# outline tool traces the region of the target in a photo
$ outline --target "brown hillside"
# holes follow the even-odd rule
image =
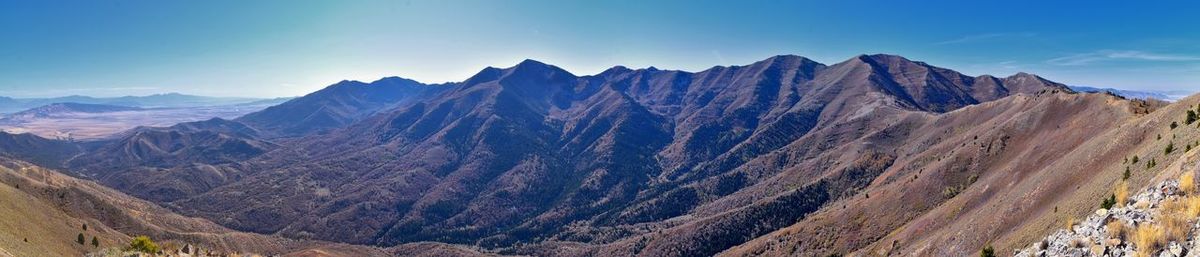
[[[1172,129],[1168,125],[1174,121],[1182,125],[1185,111],[1195,106],[1196,98],[1191,98],[1146,115],[1147,103],[1127,101],[1099,94],[1012,98],[948,113],[936,123],[949,139],[919,154],[898,161],[901,165],[884,173],[866,189],[872,197],[856,196],[781,230],[725,252],[726,255],[790,254],[806,256],[852,252],[864,255],[962,256],[974,254],[990,242],[1001,254],[1025,246],[1049,232],[1062,227],[1071,217],[1080,217],[1095,209],[1121,179],[1126,166],[1131,168],[1131,187],[1140,188],[1182,153],[1188,144],[1195,146],[1198,132],[1194,124]],[[1164,157],[1164,148],[1174,140],[1177,150]],[[1137,165],[1125,160],[1135,154],[1142,159]],[[1147,168],[1146,162],[1155,159],[1158,166]],[[1008,111],[995,113],[998,107]],[[985,141],[974,140],[976,135]]]
[[[295,256],[417,256],[431,252],[452,253],[456,255],[480,255],[479,252],[459,247],[433,243],[396,246],[389,249],[305,240],[284,239],[279,237],[233,231],[206,220],[181,216],[166,209],[90,182],[66,176],[25,162],[3,159],[0,168],[0,256],[78,256],[104,248],[124,246],[133,235],[147,235],[162,242],[174,242],[178,245],[191,244],[222,252],[235,252]],[[85,233],[87,245],[79,245],[74,241],[79,233]],[[102,243],[98,249],[89,245],[94,235]],[[85,232],[82,228],[83,224],[89,225]]]

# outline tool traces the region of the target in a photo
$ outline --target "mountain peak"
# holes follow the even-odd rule
[[[506,76],[510,76],[517,75],[521,76],[538,74],[548,76],[553,76],[564,75],[574,77],[574,75],[567,71],[556,66],[547,64],[542,62],[530,59],[525,59],[525,60],[512,67],[504,70],[507,71]]]
[[[527,68],[537,67],[538,68],[543,68],[551,66],[553,66],[536,60],[530,59],[526,59],[513,66],[512,69]]]
[[[597,76],[602,77],[606,77],[611,76],[617,74],[621,74],[633,71],[633,70],[627,67],[621,65],[617,65],[605,70],[598,74],[597,75]]]

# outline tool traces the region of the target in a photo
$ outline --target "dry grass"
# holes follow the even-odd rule
[[[1138,256],[1149,256],[1157,251],[1161,247],[1163,246],[1165,237],[1163,228],[1154,224],[1142,224],[1144,225],[1138,226],[1134,234],[1134,242],[1137,247]]]
[[[1115,194],[1116,206],[1124,206],[1129,198],[1129,193],[1128,186],[1127,182],[1122,181],[1117,187],[1114,194]]]
[[[1185,200],[1187,205],[1185,214],[1192,219],[1200,217],[1200,196],[1193,196],[1189,197]]]
[[[1074,217],[1068,217],[1065,224],[1065,229],[1069,232],[1073,232],[1073,228],[1076,223],[1076,221]]]
[[[1186,237],[1190,229],[1190,221],[1194,216],[1191,215],[1193,208],[1200,208],[1193,206],[1192,198],[1185,199],[1185,198],[1172,197],[1163,201],[1160,211],[1156,218],[1163,227],[1166,241],[1183,241]]]
[[[1110,238],[1114,238],[1122,240],[1126,240],[1129,232],[1127,228],[1122,221],[1114,220],[1109,222],[1106,226],[1107,232]]]
[[[1195,179],[1193,172],[1185,172],[1179,179],[1179,188],[1184,195],[1189,195],[1195,192],[1196,188]]]
[[[1186,212],[1188,207],[1186,202],[1179,198],[1173,197],[1169,197],[1171,198],[1165,199],[1161,202],[1160,213],[1164,215],[1169,215],[1182,213]]]
[[[1188,218],[1180,213],[1168,213],[1166,214],[1162,214],[1158,219],[1163,229],[1164,240],[1165,242],[1176,241],[1184,241],[1190,229]]]

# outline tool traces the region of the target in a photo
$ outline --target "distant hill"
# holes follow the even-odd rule
[[[140,96],[110,97],[106,98],[85,96],[71,96],[48,98],[18,98],[0,97],[0,113],[12,113],[55,103],[70,103],[111,105],[146,108],[214,106],[243,104],[273,99],[234,97],[217,97],[199,96],[174,93]]]
[[[57,114],[72,113],[102,113],[124,111],[133,111],[140,110],[143,108],[116,105],[94,104],[72,103],[54,103],[7,115],[4,119],[25,117],[28,118],[34,118],[49,117]]]
[[[206,220],[182,216],[155,204],[138,199],[89,181],[71,177],[33,164],[0,156],[0,211],[0,256],[77,256],[127,246],[131,236],[146,235],[161,243],[165,251],[172,253],[186,243],[215,254],[226,252],[255,252],[275,256],[397,256],[409,252],[431,251],[457,255],[479,255],[471,251],[443,244],[413,244],[387,249],[340,244],[321,241],[285,239],[277,236],[248,233],[234,231]],[[86,243],[96,239],[97,246],[76,243],[75,238],[83,234]],[[181,256],[175,254],[161,256]]]
[[[1192,92],[1178,90],[1168,91],[1148,91],[1128,90],[1109,88],[1105,88],[1086,86],[1069,86],[1075,91],[1091,93],[1102,92],[1107,92],[1127,98],[1141,99],[1145,100],[1149,99],[1153,99],[1169,101],[1176,101],[1191,94]]]

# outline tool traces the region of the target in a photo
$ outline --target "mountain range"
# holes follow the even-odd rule
[[[12,113],[42,106],[63,103],[88,104],[110,105],[132,107],[151,108],[211,106],[230,105],[250,103],[271,99],[239,97],[213,97],[189,95],[173,93],[142,96],[130,96],[101,98],[77,95],[51,98],[20,98],[0,97],[0,113]]]
[[[0,141],[0,151],[26,165],[54,169],[165,207],[162,212],[176,213],[249,234],[387,248],[387,254],[415,255],[428,246],[466,256],[487,253],[545,256],[876,255],[957,256],[974,254],[988,244],[1005,251],[1022,247],[1051,230],[1060,219],[1092,211],[1129,166],[1137,170],[1127,178],[1136,186],[1149,184],[1159,168],[1128,165],[1128,156],[1167,161],[1163,147],[1197,140],[1194,126],[1168,127],[1199,101],[1188,97],[1173,104],[1082,92],[1032,74],[970,76],[896,55],[860,55],[829,66],[795,55],[781,55],[743,66],[719,66],[698,72],[614,67],[594,75],[579,75],[530,59],[507,68],[488,67],[461,82],[431,85],[392,76],[372,82],[342,81],[324,89],[235,119],[213,119],[164,127],[139,127],[101,141],[69,142],[6,134]]]
[[[1106,92],[1130,98],[1145,99],[1153,99],[1169,101],[1175,101],[1192,94],[1194,92],[1178,90],[1166,91],[1149,91],[1127,90],[1110,88],[1106,88],[1083,86],[1071,86],[1072,89],[1076,91],[1093,93]]]

